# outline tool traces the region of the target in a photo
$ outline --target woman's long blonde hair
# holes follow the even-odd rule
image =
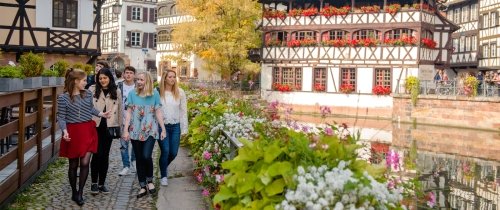
[[[176,72],[168,69],[169,70],[164,71],[161,78],[160,85],[160,95],[163,100],[165,97],[165,86],[169,84],[166,83],[166,81],[168,74],[169,73],[173,73],[176,78],[176,80],[172,88],[171,89],[172,94],[175,100],[178,100],[180,97],[179,89],[178,85]]]
[[[145,71],[138,73],[137,76],[143,74],[145,78],[145,84],[143,90],[141,91],[137,88],[137,84],[136,87],[136,91],[137,95],[141,95],[142,94],[144,96],[152,96],[153,94],[153,83],[152,78],[150,73],[146,71]]]
[[[71,100],[72,102],[74,99],[75,94],[74,96],[73,94],[75,87],[76,89],[75,84],[76,80],[86,79],[86,74],[83,70],[79,69],[76,69],[70,68],[66,71],[65,78],[64,87],[64,91],[68,93]],[[80,93],[80,97],[84,97],[86,92],[85,90],[81,90]]]

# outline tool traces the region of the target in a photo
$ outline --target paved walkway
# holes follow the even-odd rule
[[[136,174],[134,173],[127,176],[117,176],[122,168],[119,140],[113,140],[110,156],[110,163],[107,180],[107,185],[110,190],[110,194],[99,194],[95,196],[90,194],[90,173],[86,184],[86,188],[84,194],[86,201],[84,206],[80,207],[70,199],[71,193],[67,177],[67,160],[62,158],[64,165],[56,169],[50,176],[53,179],[47,179],[42,183],[32,184],[30,194],[33,199],[24,204],[28,209],[136,209],[201,210],[208,209],[201,194],[201,189],[197,184],[193,176],[193,162],[187,149],[181,147],[177,157],[169,168],[169,186],[160,186],[158,178],[154,181],[159,190],[157,195],[149,195],[139,199],[135,198],[139,188]],[[155,151],[153,152],[154,160],[157,160],[159,153],[158,145],[155,145]],[[159,173],[158,162],[155,161],[155,174]],[[14,202],[10,207],[15,209],[21,207]],[[158,174],[154,176],[159,178]]]

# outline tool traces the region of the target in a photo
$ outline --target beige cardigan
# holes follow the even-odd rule
[[[95,91],[95,85],[93,85],[88,89],[92,92],[93,96],[93,104],[95,108],[99,111],[103,111],[105,106],[106,106],[106,111],[111,111],[110,115],[111,117],[107,119],[107,127],[120,127],[122,124],[123,118],[122,99],[122,95],[120,89],[117,88],[117,99],[115,100],[111,99],[109,94],[105,97],[101,89],[101,93],[98,100],[94,97]],[[100,122],[102,118],[100,117],[93,116],[92,120],[93,119],[96,123],[96,126],[99,126]]]

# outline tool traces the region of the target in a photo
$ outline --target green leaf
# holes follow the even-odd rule
[[[238,160],[234,159],[234,160],[227,161],[222,163],[222,167],[231,171],[244,171],[247,169],[248,165],[248,164],[246,161],[242,160]]]
[[[273,177],[279,175],[283,175],[289,173],[292,169],[292,165],[290,162],[286,161],[282,162],[276,162],[271,165],[268,169],[268,172],[269,176]]]
[[[275,195],[283,192],[284,187],[286,186],[285,183],[284,179],[281,178],[274,181],[269,185],[265,188],[265,192],[269,195]]]
[[[236,187],[236,191],[238,195],[241,195],[249,191],[254,188],[255,184],[257,178],[255,174],[251,173],[245,176],[241,176],[237,183]]]
[[[222,201],[232,198],[237,197],[238,196],[227,187],[223,185],[220,188],[219,192],[215,195],[213,199],[213,203],[220,203]]]
[[[264,160],[266,163],[270,163],[276,159],[282,152],[282,150],[278,145],[274,144],[265,149],[264,156]]]

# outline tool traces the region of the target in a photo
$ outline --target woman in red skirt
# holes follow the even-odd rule
[[[95,127],[96,125],[92,119],[92,115],[103,117],[109,117],[109,112],[104,113],[99,111],[94,108],[92,100],[92,93],[84,88],[87,82],[85,72],[79,69],[69,69],[65,76],[65,80],[64,93],[59,96],[57,102],[57,106],[58,110],[57,117],[58,124],[63,133],[63,137],[60,148],[60,157],[65,157],[69,159],[69,163],[68,176],[72,191],[72,200],[76,202],[80,206],[84,204],[83,191],[88,174],[91,154],[97,152],[97,135]],[[79,188],[76,188],[77,167],[80,167]]]

